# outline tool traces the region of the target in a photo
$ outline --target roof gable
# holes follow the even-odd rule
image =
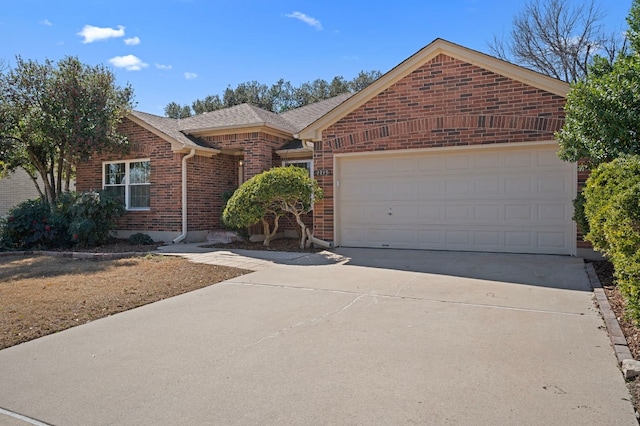
[[[533,87],[564,97],[568,93],[570,85],[564,82],[479,52],[455,44],[442,39],[437,39],[413,55],[385,74],[366,88],[357,93],[321,117],[299,132],[296,137],[306,140],[321,140],[323,130],[335,123],[425,64],[442,54],[503,76]]]
[[[291,134],[297,130],[292,124],[279,115],[252,105],[244,103],[239,105],[193,116],[181,120],[180,129],[186,133],[199,134],[214,131],[219,131],[243,128],[251,128],[265,126],[277,131]]]
[[[172,151],[180,151],[184,150],[195,149],[207,155],[211,155],[220,151],[216,149],[197,142],[198,140],[187,135],[180,131],[180,127],[179,120],[154,115],[137,111],[132,111],[127,117],[128,119],[170,143]]]

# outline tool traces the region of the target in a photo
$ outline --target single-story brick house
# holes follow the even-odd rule
[[[585,176],[579,173],[575,164],[559,161],[554,133],[563,126],[565,98],[570,86],[560,81],[438,38],[367,87],[352,96],[344,95],[277,115],[246,104],[178,120],[133,111],[122,125],[134,148],[126,158],[112,157],[95,158],[77,167],[77,189],[112,188],[126,195],[128,211],[118,224],[121,235],[141,231],[161,240],[205,240],[208,231],[219,229],[223,192],[233,190],[246,179],[272,167],[294,163],[308,168],[324,189],[325,198],[314,206],[312,222],[315,237],[338,246],[401,248],[579,255],[584,246],[572,220],[572,201]]]

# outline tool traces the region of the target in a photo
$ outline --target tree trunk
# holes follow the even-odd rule
[[[296,221],[300,227],[301,231],[301,235],[300,248],[303,249],[305,248],[305,244],[307,237],[306,230],[306,226],[303,221],[300,213],[294,212],[292,211],[295,217]]]
[[[306,245],[305,243],[305,248],[309,248],[311,246],[312,242],[313,232],[309,229],[311,228],[306,228],[307,238]]]
[[[33,182],[38,192],[40,197],[44,197],[45,195],[42,190],[39,184],[38,185],[37,177],[34,176],[25,169],[25,171]]]
[[[272,238],[276,235],[279,225],[279,220],[282,215],[274,214],[274,225],[272,231],[267,220],[263,218],[262,220],[264,233],[265,237],[263,244],[264,246],[268,247]]]

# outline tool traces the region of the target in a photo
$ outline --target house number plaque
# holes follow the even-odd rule
[[[316,169],[318,170],[314,170],[314,176],[331,176],[332,174],[332,169]]]

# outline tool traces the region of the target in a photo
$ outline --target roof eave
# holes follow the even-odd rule
[[[271,125],[265,122],[258,122],[253,123],[225,126],[219,126],[204,128],[182,129],[183,132],[196,136],[209,136],[233,133],[241,133],[262,132],[279,136],[289,137],[293,136],[293,131],[276,126]]]
[[[172,144],[172,152],[178,153],[182,153],[186,154],[190,152],[191,149],[195,149],[196,155],[201,156],[212,157],[221,153],[221,150],[213,148],[193,146],[182,145],[178,147],[174,147]]]
[[[313,154],[314,151],[313,148],[303,147],[304,148],[286,149],[276,150],[275,153],[281,157],[285,158],[286,157],[307,156],[305,155]]]
[[[214,148],[202,147],[197,145],[189,146],[181,142],[170,136],[143,120],[132,114],[128,114],[127,118],[164,140],[170,143],[172,152],[188,153],[192,149],[196,149],[196,154],[200,155],[211,156],[219,154],[220,150]]]

